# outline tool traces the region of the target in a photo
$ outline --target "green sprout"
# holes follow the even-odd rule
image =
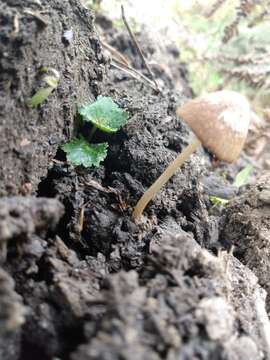
[[[42,80],[49,86],[47,86],[42,88],[37,91],[30,99],[26,101],[26,105],[31,108],[37,107],[39,105],[44,102],[58,85],[60,77],[60,75],[58,71],[52,68],[42,67],[39,71],[39,73],[46,73],[51,72],[52,75],[48,75],[44,76]]]
[[[99,96],[95,102],[89,103],[79,108],[78,112],[82,117],[82,121],[92,123],[92,128],[90,138],[91,138],[97,128],[102,131],[108,133],[114,133],[127,123],[128,119],[127,113],[122,109],[109,97]],[[106,158],[107,153],[108,143],[91,144],[81,136],[80,138],[73,138],[70,142],[63,145],[62,148],[66,154],[68,162],[76,166],[81,165],[85,167],[89,167],[93,166],[98,167],[102,161]]]
[[[249,164],[243,168],[236,176],[234,181],[233,184],[235,187],[239,188],[247,183],[249,175],[250,175],[253,169],[253,165]],[[213,205],[220,205],[225,206],[227,205],[229,201],[228,199],[224,199],[219,197],[210,195],[209,198],[209,199]]]
[[[228,204],[229,200],[221,198],[216,196],[211,195],[210,194],[209,199],[213,205],[219,205],[226,206]]]
[[[78,139],[74,138],[67,144],[63,145],[62,149],[66,152],[67,160],[74,165],[82,165],[85,167],[96,166],[97,168],[102,160],[106,159],[108,143],[93,144],[89,144],[86,140],[82,139]]]
[[[237,174],[233,183],[233,185],[239,188],[240,187],[246,184],[248,180],[248,178],[251,173],[253,169],[253,166],[250,164],[249,164],[246,166]]]
[[[79,108],[79,114],[83,116],[84,121],[92,123],[94,127],[96,127],[105,132],[112,133],[118,131],[120,127],[127,123],[127,113],[120,108],[113,101],[110,97],[99,96],[97,100],[93,103],[88,104]]]

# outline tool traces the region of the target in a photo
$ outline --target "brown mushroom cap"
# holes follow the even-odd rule
[[[229,162],[235,161],[238,157],[243,147],[247,135],[251,113],[249,102],[244,96],[236,92],[227,90],[223,90],[207,94],[189,101],[177,109],[177,115],[182,118],[186,122],[196,135],[203,145],[219,159]]]

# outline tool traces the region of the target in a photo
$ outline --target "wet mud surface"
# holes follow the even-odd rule
[[[240,191],[218,176],[219,170],[213,167],[211,156],[202,148],[191,157],[148,206],[140,223],[135,225],[130,218],[134,206],[141,195],[190,140],[190,131],[175,115],[175,108],[191,95],[185,77],[185,70],[176,62],[174,49],[167,49],[165,67],[155,66],[153,70],[163,89],[162,96],[121,71],[111,68],[102,51],[91,15],[74,0],[67,1],[67,8],[60,7],[60,2],[50,0],[41,6],[53,16],[49,19],[55,26],[55,32],[38,36],[34,43],[21,44],[21,49],[28,49],[28,57],[9,65],[18,76],[28,76],[24,67],[37,62],[37,55],[51,58],[50,67],[59,64],[61,74],[67,74],[51,97],[39,108],[31,111],[16,103],[12,111],[7,107],[17,97],[9,91],[5,96],[11,100],[1,103],[0,112],[14,120],[19,112],[21,117],[11,123],[16,133],[11,133],[11,126],[4,121],[0,123],[6,134],[0,159],[6,167],[0,169],[2,197],[0,203],[0,358],[4,360],[71,360],[146,359],[189,360],[197,359],[256,360],[270,358],[269,321],[265,307],[268,292],[269,214],[269,178],[265,177],[256,184]],[[97,132],[97,139],[109,141],[108,157],[98,169],[74,168],[66,163],[62,152],[56,149],[72,132],[76,104],[95,97],[99,92],[112,98],[129,113],[129,123],[112,137]],[[144,71],[125,31],[114,29],[100,16],[97,21],[107,42],[129,57],[134,67]],[[31,170],[26,166],[24,160],[12,150],[21,128],[23,136],[34,144],[43,143],[38,152],[31,152]],[[62,45],[52,49],[54,56],[46,50],[62,32],[64,24],[73,28],[75,39],[71,46]],[[158,58],[158,45],[151,42],[151,37],[141,33],[138,37],[149,57]],[[21,2],[7,1],[0,4],[5,14],[11,14],[6,26],[12,26],[12,12],[21,10]],[[226,209],[215,207],[209,200],[209,195],[232,199]],[[24,181],[31,182],[31,195],[17,196]],[[229,180],[246,161],[243,157],[236,165],[227,169]],[[32,96],[33,84],[28,80],[28,88],[17,85],[24,95]],[[46,113],[47,124],[25,127],[26,119],[36,122],[43,120]],[[45,138],[57,136],[57,141],[47,149]],[[2,56],[0,60],[1,78],[7,65]],[[31,19],[25,31],[35,35]],[[8,40],[4,46],[14,47],[13,40]]]

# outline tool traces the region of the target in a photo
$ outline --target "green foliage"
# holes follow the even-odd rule
[[[258,1],[254,0],[245,1],[237,0],[217,0],[207,2],[195,2],[186,9],[182,8],[179,1],[178,6],[179,21],[183,26],[183,30],[179,39],[180,60],[186,63],[189,71],[189,80],[195,94],[213,91],[223,88],[229,88],[243,93],[256,102],[257,107],[264,106],[263,102],[266,95],[270,96],[269,58],[270,52],[269,40],[270,30],[270,15],[269,0]]]
[[[100,9],[101,4],[102,0],[82,0],[80,1],[84,4],[83,5],[87,7],[91,10],[95,12],[98,12]]]
[[[253,169],[253,166],[250,164],[249,164],[241,170],[236,176],[235,181],[234,179],[233,185],[239,188],[240,187],[247,183],[249,175],[250,175]]]
[[[116,105],[110,97],[100,97],[95,102],[89,103],[79,108],[79,113],[82,117],[83,122],[92,123],[92,129],[90,137],[95,133],[95,129],[98,128],[102,131],[108,133],[113,133],[120,129],[120,127],[127,123],[128,117],[127,113]],[[82,165],[83,167],[99,166],[101,161],[105,160],[107,153],[108,143],[90,144],[83,138],[74,138],[68,143],[63,145],[62,148],[66,153],[67,161],[76,166]]]
[[[233,184],[235,187],[239,188],[247,183],[249,175],[250,175],[253,169],[253,165],[249,164],[243,168],[236,176],[234,181]],[[212,204],[216,205],[220,205],[225,206],[228,204],[229,200],[214,196],[209,196],[209,200],[210,200]]]
[[[209,196],[209,200],[210,200],[212,204],[216,205],[220,205],[225,206],[228,204],[229,200],[214,196]]]
[[[115,132],[120,129],[120,127],[126,124],[128,120],[128,114],[120,108],[113,101],[110,97],[105,97],[99,96],[95,102],[88,104],[79,108],[79,113],[83,116],[84,120],[90,122],[102,131],[111,133]]]
[[[42,80],[49,86],[45,87],[44,87],[38,90],[30,99],[26,101],[26,105],[31,108],[32,108],[36,107],[44,102],[58,85],[60,77],[60,75],[58,71],[52,68],[42,67],[39,71],[39,73],[46,73],[51,72],[51,75],[48,75],[44,76]]]
[[[55,88],[49,87],[45,87],[47,88],[39,89],[29,100],[28,99],[26,103],[28,107],[32,108],[36,107],[44,102],[48,97],[54,89]]]
[[[106,158],[108,144],[106,143],[94,144],[90,144],[83,139],[78,139],[74,138],[67,144],[63,145],[62,149],[66,152],[67,160],[74,165],[77,166],[81,165],[85,167],[89,167],[94,166],[98,167],[102,161]]]

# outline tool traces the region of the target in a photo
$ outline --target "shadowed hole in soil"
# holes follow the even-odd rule
[[[34,346],[31,342],[31,344],[27,343],[27,341],[23,341],[22,344],[22,351],[19,360],[32,359],[47,360],[51,360],[51,358],[42,353],[42,348],[41,348],[37,345]]]
[[[38,186],[37,197],[42,197],[55,198],[57,195],[57,191],[55,187],[54,181],[63,177],[69,176],[69,171],[68,164],[63,167],[62,164],[55,163],[52,168],[48,170],[47,177],[40,182]],[[68,225],[74,215],[72,204],[67,200],[62,202],[65,208],[65,212],[63,216],[58,225],[56,232],[61,238],[68,241],[69,239],[69,234]],[[64,152],[60,149],[58,149],[55,159],[62,162],[65,161],[65,156]]]
[[[83,331],[82,326],[77,326],[73,325],[72,328],[63,330],[58,333],[60,338],[65,340],[64,350],[59,354],[55,354],[55,358],[54,356],[53,359],[70,360],[70,354],[77,348],[78,344],[83,343],[85,339],[83,335]],[[44,343],[40,346],[29,341],[25,334],[28,332],[24,332],[24,335],[22,340],[21,349],[21,355],[19,360],[28,360],[32,359],[45,360],[52,360],[52,356],[44,354]]]

